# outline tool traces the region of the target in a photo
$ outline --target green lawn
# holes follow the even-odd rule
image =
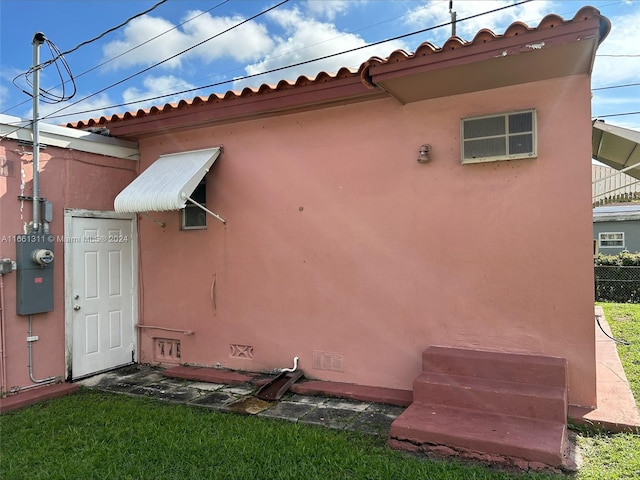
[[[577,438],[584,455],[584,466],[577,475],[568,476],[545,474],[518,474],[482,466],[431,460],[394,451],[386,447],[384,438],[268,419],[222,413],[147,399],[82,390],[80,394],[59,399],[0,416],[0,478],[9,480],[102,479],[302,479],[306,480],[361,479],[564,479],[625,479],[640,478],[640,434],[609,434],[581,431]],[[640,381],[640,356],[638,352],[640,337],[640,306],[604,304],[605,312],[615,336],[629,341],[631,345],[618,348],[638,400]]]

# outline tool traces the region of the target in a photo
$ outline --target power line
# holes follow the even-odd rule
[[[290,0],[284,0],[279,3],[232,26],[190,47],[148,67],[123,79],[82,98],[42,118],[56,118],[65,115],[54,115],[60,112],[109,89],[133,78],[175,58],[189,51],[242,25],[281,6]]]
[[[592,87],[592,91],[603,90],[619,88],[635,86],[640,86],[640,82],[639,83],[635,83],[616,85],[603,87],[593,88]]]
[[[160,0],[160,1],[148,9],[133,16],[129,18],[120,24],[107,30],[103,32],[97,36],[89,40],[82,42],[76,46],[71,49],[61,53],[55,58],[41,65],[43,69],[47,64],[54,62],[58,58],[69,54],[77,50],[81,47],[88,44],[98,40],[108,34],[124,26],[133,20],[148,13],[152,11],[164,3],[165,3],[169,0]]]
[[[98,110],[105,110],[159,99],[223,85],[233,82],[241,81],[303,65],[357,51],[389,42],[409,37],[415,35],[447,26],[452,23],[449,21],[444,23],[386,39],[339,52],[284,66],[257,73],[218,82],[168,94],[147,98],[140,100],[111,105],[97,109],[92,109],[78,112],[74,112],[74,115],[89,113]],[[149,70],[154,67],[174,58],[179,55],[189,50],[198,46],[202,43],[201,43],[175,55],[94,93],[78,101],[48,115],[43,118],[59,118],[67,115],[54,115],[59,112],[93,96]],[[491,10],[468,16],[456,20],[459,22],[468,20],[531,2],[533,0],[523,0],[516,3],[507,5]],[[272,9],[277,7],[289,0],[286,0],[271,8]],[[266,12],[266,11],[245,21],[250,20]],[[226,32],[227,30],[217,35],[219,35]]]
[[[127,54],[174,30],[219,7],[232,0],[224,0],[216,5],[202,12],[187,19],[181,23],[147,40],[113,57],[73,77],[77,79]],[[151,11],[150,9],[124,22],[118,27],[110,28],[110,32],[126,24],[133,19]],[[30,101],[31,100],[26,100],[3,111],[2,113],[5,113]],[[86,41],[73,49],[74,50],[85,44],[90,43],[90,41]],[[55,87],[64,86],[64,82]]]
[[[629,112],[614,114],[600,115],[594,117],[596,118],[603,118],[614,117],[623,116],[636,115],[640,114],[640,111],[637,111],[633,112]]]

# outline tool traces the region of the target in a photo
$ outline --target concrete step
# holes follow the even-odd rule
[[[566,388],[566,360],[561,358],[533,355],[474,350],[448,347],[432,346],[423,352],[422,359],[423,372],[431,372],[451,375],[472,377],[499,380],[509,382],[551,386]]]
[[[565,422],[567,417],[567,389],[562,387],[509,382],[499,380],[475,377],[469,377],[429,372],[424,372],[414,380],[414,401],[426,403],[474,409],[489,412],[543,419],[561,422]]]
[[[483,458],[497,456],[529,462],[537,462],[554,467],[562,468],[565,462],[566,423],[501,414],[443,405],[436,405],[414,401],[391,425],[389,437],[389,444],[402,448],[403,443],[415,450],[417,446],[425,446],[426,451],[435,446],[445,446],[455,449],[456,453],[471,458]],[[474,457],[473,452],[483,455]]]

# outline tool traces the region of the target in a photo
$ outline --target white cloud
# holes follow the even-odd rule
[[[114,69],[139,65],[146,66],[163,61],[213,36],[239,24],[245,19],[239,16],[227,17],[214,17],[209,14],[198,11],[189,11],[182,20],[193,19],[178,28],[166,20],[157,17],[145,16],[135,19],[126,26],[123,33],[124,38],[108,43],[103,49],[104,60],[116,58],[107,64],[107,68]],[[257,59],[271,48],[273,43],[268,34],[266,27],[254,21],[250,21],[162,64],[166,68],[176,68],[181,66],[184,60],[195,57],[206,63],[226,57],[243,62]],[[124,53],[133,48],[132,52]]]
[[[123,32],[125,38],[107,43],[103,48],[103,61],[111,60],[107,65],[107,69],[117,69],[140,65],[149,65],[170,57],[183,49],[185,37],[179,30],[169,30],[175,26],[162,18],[147,16],[143,16],[132,21],[126,26]],[[165,63],[165,67],[176,67],[180,65],[182,59],[178,57]],[[163,35],[153,40],[149,40],[159,35]]]
[[[165,76],[148,76],[143,79],[142,89],[135,87],[130,87],[123,91],[123,101],[128,104],[126,108],[130,111],[142,108],[149,108],[155,105],[162,105],[169,103],[176,102],[184,98],[190,98],[196,95],[195,93],[174,95],[153,100],[144,100],[194,88],[193,85],[171,75]]]
[[[10,98],[8,88],[3,85],[0,85],[0,111],[4,111],[5,109],[11,107],[8,105],[6,105],[6,101]]]
[[[544,16],[553,12],[553,1],[543,0],[527,3],[498,11],[494,13],[479,16],[465,20],[465,18],[514,4],[514,0],[470,0],[465,1],[455,1],[453,5],[457,17],[456,30],[456,35],[467,41],[471,41],[479,30],[487,28],[501,35],[507,27],[515,21],[520,21],[534,28]],[[407,24],[414,28],[425,28],[450,22],[449,2],[442,1],[428,0],[422,6],[414,8],[407,16]],[[434,45],[439,47],[451,36],[451,26],[447,25],[431,32]]]
[[[271,12],[269,18],[284,30],[286,37],[275,37],[275,47],[261,61],[248,65],[245,69],[247,74],[254,74],[360,47],[366,46],[366,42],[358,35],[339,31],[334,24],[321,22],[305,16],[295,8],[287,10],[283,9]],[[385,57],[394,50],[405,46],[402,42],[394,41],[321,60],[311,63],[261,76],[257,78],[235,83],[234,88],[238,89],[244,86],[265,83],[275,83],[284,78],[291,81],[302,75],[313,76],[322,71],[334,73],[342,67],[357,68],[370,57],[376,55]]]
[[[638,26],[640,22],[640,9],[636,9],[636,11],[624,16],[618,16],[610,18],[612,25],[610,33],[598,49],[593,72],[592,86],[596,87],[640,81],[640,57],[608,57],[602,55],[611,55],[638,54],[638,45],[640,45],[640,30]]]
[[[335,19],[336,15],[346,12],[350,6],[354,3],[353,0],[307,0],[305,6],[307,12],[313,16],[317,16],[331,21]]]

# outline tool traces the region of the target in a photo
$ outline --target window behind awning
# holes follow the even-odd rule
[[[221,149],[218,147],[179,153],[162,155],[121,192],[116,197],[114,203],[115,212],[132,213],[168,211],[183,209],[188,200],[194,203],[190,198],[198,185],[220,154]]]

